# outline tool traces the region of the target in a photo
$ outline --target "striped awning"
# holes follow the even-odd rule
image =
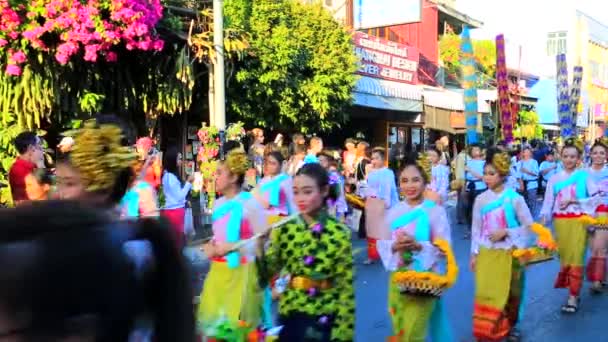
[[[361,93],[386,97],[390,97],[409,100],[420,101],[422,100],[422,91],[420,87],[413,85],[391,81],[369,77],[363,76],[357,81],[354,91],[358,93]]]
[[[462,89],[452,89],[426,88],[423,90],[424,104],[435,107],[459,111],[464,110],[464,94]],[[483,113],[491,113],[491,106],[490,102],[493,102],[497,100],[497,91],[494,89],[477,89],[478,105],[478,112]]]

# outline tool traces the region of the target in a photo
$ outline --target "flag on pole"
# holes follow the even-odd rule
[[[560,124],[561,137],[566,138],[573,135],[572,127],[573,127],[570,104],[570,94],[568,80],[568,72],[566,58],[566,54],[560,54],[556,56],[557,72],[557,95],[558,113]]]
[[[503,138],[507,143],[513,141],[513,118],[512,114],[508,86],[508,77],[506,64],[505,47],[505,41],[503,34],[496,36],[496,74],[498,90],[498,97],[500,113],[500,119]]]
[[[578,105],[580,100],[581,92],[581,87],[583,72],[583,66],[575,66],[573,70],[573,77],[572,84],[570,88],[570,104],[571,118],[572,125],[571,127],[572,133],[575,137],[577,135],[577,131],[578,111]]]
[[[463,80],[464,98],[466,125],[466,144],[473,144],[478,142],[477,127],[478,124],[477,119],[478,112],[477,93],[477,79],[475,71],[475,62],[472,43],[470,37],[469,27],[465,26],[462,33],[461,40],[461,64]]]

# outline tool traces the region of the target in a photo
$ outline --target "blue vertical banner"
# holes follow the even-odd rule
[[[477,128],[478,124],[477,119],[478,113],[477,90],[477,79],[475,70],[475,61],[472,42],[471,41],[469,29],[466,25],[463,29],[461,37],[461,67],[463,80],[462,84],[464,91],[464,112],[466,120],[466,144],[473,144],[478,142],[478,137]]]
[[[570,88],[570,106],[572,126],[571,125],[572,134],[577,137],[577,133],[578,111],[579,103],[581,96],[581,86],[583,74],[583,66],[575,66],[573,70],[573,75],[572,84]]]
[[[557,76],[556,80],[557,94],[558,115],[560,122],[560,135],[564,138],[570,137],[574,134],[572,128],[577,124],[572,122],[570,103],[570,91],[568,81],[568,72],[566,58],[566,54],[560,54],[556,56]]]

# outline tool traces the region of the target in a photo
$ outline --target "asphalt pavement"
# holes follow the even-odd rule
[[[601,322],[608,316],[608,293],[592,297],[586,283],[583,290],[580,309],[576,315],[563,315],[559,309],[566,299],[567,290],[552,288],[559,266],[558,262],[554,260],[533,265],[527,268],[525,304],[520,328],[522,335],[522,341],[538,342],[583,341],[608,341],[608,326]],[[356,295],[357,305],[356,342],[383,342],[391,333],[391,327],[387,310],[387,301],[388,275],[380,264],[362,265],[366,257],[364,251],[356,256]],[[466,227],[454,225],[452,229],[453,246],[460,269],[457,284],[444,295],[448,318],[452,328],[453,334],[457,342],[474,341],[472,333],[472,317],[474,290],[474,282],[473,275],[468,266],[470,250],[470,240],[463,238]],[[364,241],[355,240],[355,249],[365,247]]]
[[[524,299],[525,305],[520,327],[523,341],[537,342],[586,341],[600,342],[604,341],[608,342],[608,323],[601,323],[608,315],[608,291],[604,295],[592,296],[589,292],[587,283],[583,289],[581,303],[578,313],[574,315],[565,315],[560,312],[561,305],[565,302],[567,291],[562,289],[554,289],[553,285],[559,266],[557,261],[553,260],[528,267],[526,275],[526,294]],[[356,267],[356,342],[381,342],[391,335],[391,326],[387,310],[388,273],[384,271],[381,264],[363,265],[365,258],[365,241],[356,239],[354,244]],[[460,269],[458,281],[444,296],[449,321],[452,327],[453,334],[458,342],[466,342],[473,341],[472,332],[472,318],[474,287],[473,275],[468,268],[470,240],[463,238],[466,227],[455,224],[452,228],[453,246]],[[200,293],[203,279],[208,269],[208,262],[191,250],[193,270],[192,278],[196,293]]]

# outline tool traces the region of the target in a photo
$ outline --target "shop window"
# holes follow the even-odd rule
[[[558,32],[554,32],[548,33],[547,40],[547,56],[554,56],[559,54],[563,54],[567,52],[567,31],[560,31]]]

